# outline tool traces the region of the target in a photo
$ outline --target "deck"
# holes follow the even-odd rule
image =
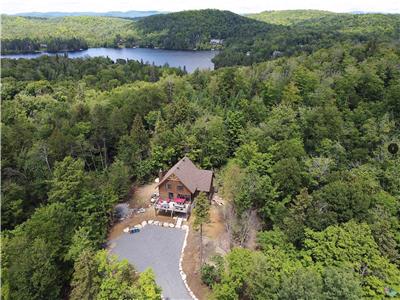
[[[184,199],[180,199],[170,200],[169,199],[165,200],[159,198],[154,205],[155,210],[157,215],[161,210],[161,212],[170,213],[172,217],[174,215],[173,214],[177,212],[178,213],[190,214],[192,205],[193,204],[189,201],[185,201]]]

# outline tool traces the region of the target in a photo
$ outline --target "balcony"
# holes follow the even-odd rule
[[[191,210],[191,201],[182,198],[166,199],[158,198],[154,205],[157,214],[161,211],[171,213],[171,216],[176,212],[188,214]]]

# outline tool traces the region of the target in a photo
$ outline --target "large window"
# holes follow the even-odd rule
[[[183,191],[184,188],[183,185],[178,185],[177,188],[178,191]]]

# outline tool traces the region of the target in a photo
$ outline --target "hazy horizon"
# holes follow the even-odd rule
[[[211,8],[231,11],[239,14],[254,13],[265,11],[310,9],[315,10],[324,10],[333,12],[337,12],[394,13],[400,13],[400,6],[397,1],[391,0],[383,0],[378,2],[369,0],[364,1],[360,0],[355,0],[349,1],[343,0],[331,1],[307,0],[301,1],[293,0],[289,0],[282,2],[267,3],[263,0],[248,0],[244,2],[240,1],[214,0],[204,0],[200,2],[189,1],[184,3],[178,0],[165,1],[159,0],[154,0],[150,2],[131,0],[102,1],[90,0],[83,1],[75,0],[62,0],[58,1],[46,0],[39,0],[35,1],[27,0],[2,0],[0,6],[1,13],[8,14],[31,13],[47,13],[51,12],[74,13],[101,13],[112,12],[145,11],[174,12],[186,10],[193,10]]]

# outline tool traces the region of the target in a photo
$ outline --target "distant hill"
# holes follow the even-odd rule
[[[247,17],[268,23],[272,24],[285,25],[291,25],[299,23],[308,20],[313,19],[317,19],[323,17],[335,15],[341,15],[333,12],[317,10],[282,10],[280,11],[266,11],[259,13],[246,15]]]
[[[167,12],[153,11],[140,11],[130,10],[132,11],[120,12],[122,11],[99,12],[32,12],[13,14],[15,16],[29,17],[48,18],[54,18],[72,16],[101,16],[108,17],[131,18],[136,18],[150,16],[152,15],[165,13]]]
[[[229,11],[223,11],[212,9],[207,9],[203,10],[192,10],[166,14],[150,16],[137,21],[136,25],[138,30],[143,38],[141,42],[145,46],[166,48],[171,49],[210,49],[210,39],[215,39],[224,44],[229,40],[240,38],[244,44],[248,38],[252,38],[256,35],[269,31],[272,25],[268,25],[262,22],[238,15]]]
[[[41,50],[49,50],[53,51],[64,50],[74,50],[87,47],[117,47],[122,43],[127,44],[133,44],[137,36],[133,24],[133,20],[109,17],[74,16],[55,18],[41,18],[25,17],[2,15],[1,21],[2,29],[1,43],[2,51],[11,52],[27,52]]]
[[[78,49],[88,47],[130,47],[134,46],[156,48],[184,50],[194,50],[217,49],[222,51],[213,59],[216,67],[239,65],[248,65],[273,58],[301,53],[309,54],[321,48],[330,47],[337,43],[347,42],[355,44],[371,41],[398,41],[400,37],[400,14],[355,14],[347,13],[341,14],[323,11],[306,10],[265,12],[247,17],[230,12],[210,9],[153,15],[134,20],[111,17],[85,16],[74,16],[55,18],[42,18],[2,16],[2,50],[12,52],[33,51],[42,50],[50,45],[52,50]]]

